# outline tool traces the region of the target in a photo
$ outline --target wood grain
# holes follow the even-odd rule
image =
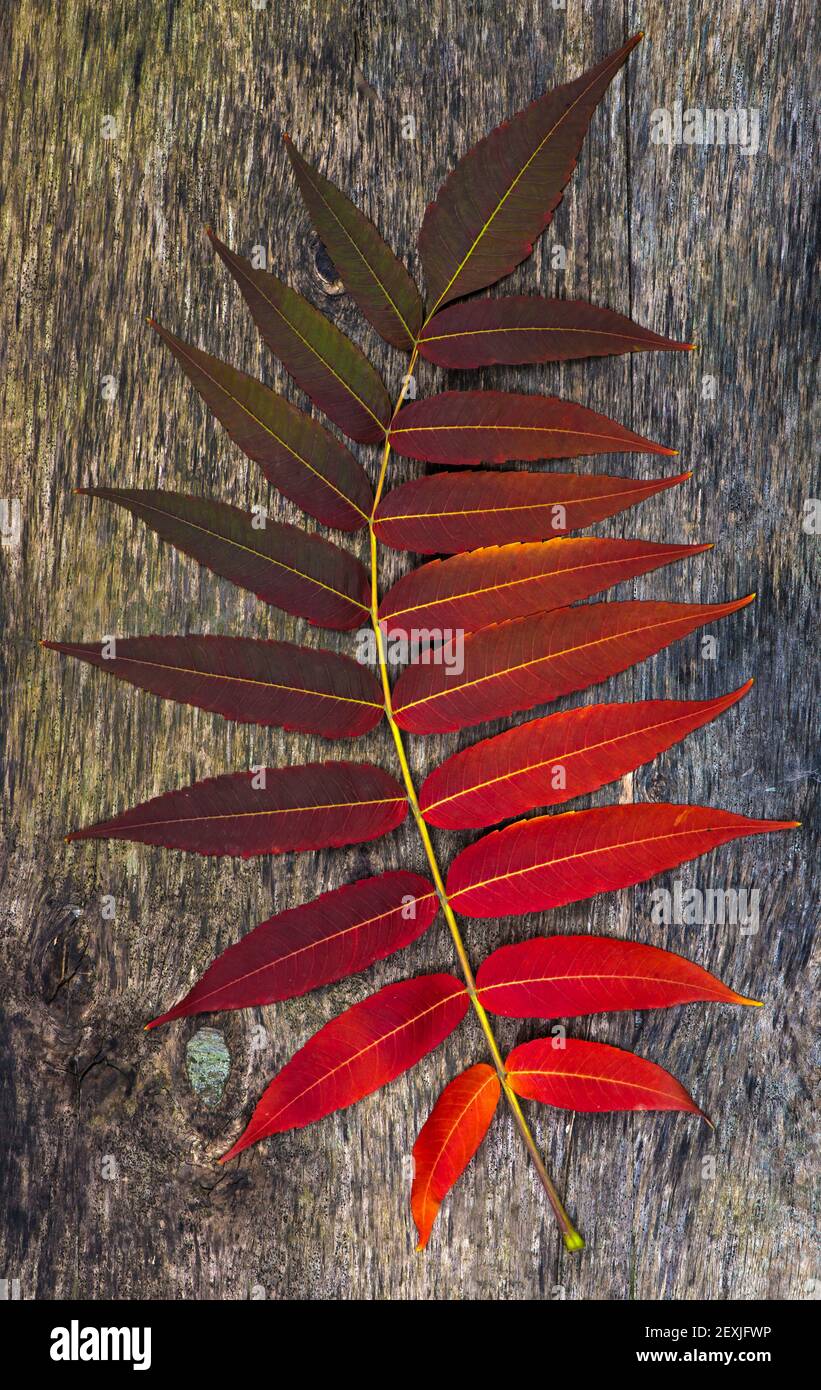
[[[812,8],[806,0],[569,3],[420,0],[252,5],[25,0],[2,11],[2,497],[20,500],[21,544],[3,549],[3,1036],[4,1232],[0,1277],[20,1279],[21,1297],[546,1299],[808,1298],[820,1266],[812,1230],[812,947],[818,889],[815,621],[819,537],[801,529],[805,498],[821,495],[812,466],[811,195],[816,162]],[[597,114],[577,172],[550,230],[504,289],[588,297],[671,336],[696,340],[700,352],[449,375],[448,385],[557,391],[678,448],[694,479],[596,533],[717,544],[710,554],[621,588],[616,595],[715,603],[757,589],[758,603],[716,630],[717,659],[704,659],[699,634],[607,685],[607,698],[708,698],[757,677],[744,704],[621,784],[621,798],[714,802],[741,814],[803,819],[802,831],[728,846],[677,874],[685,886],[760,889],[760,928],[652,925],[653,884],[521,922],[469,923],[465,935],[475,963],[495,945],[546,930],[614,932],[682,951],[768,1007],[744,1012],[710,1007],[590,1020],[573,1032],[630,1047],[672,1069],[718,1123],[715,1135],[684,1116],[568,1116],[530,1106],[537,1138],[589,1245],[582,1257],[567,1257],[509,1118],[500,1111],[486,1144],[442,1210],[425,1259],[413,1254],[408,1154],[446,1079],[485,1055],[473,1020],[413,1072],[350,1111],[260,1146],[223,1171],[214,1160],[240,1132],[269,1076],[316,1027],[370,990],[414,972],[453,968],[451,944],[441,923],[409,950],[355,979],[288,1004],[200,1021],[222,1031],[232,1063],[218,1103],[191,1088],[185,1056],[197,1019],[146,1035],[142,1024],[185,991],[215,953],[271,912],[368,872],[424,865],[413,827],[360,849],[255,862],[207,861],[124,843],[64,845],[64,832],[187,781],[249,765],[322,757],[322,740],[281,736],[167,704],[41,650],[37,641],[194,630],[302,639],[303,629],[172,553],[127,518],[70,492],[79,484],[179,487],[300,520],[220,431],[143,323],[146,315],[302,400],[264,348],[202,234],[206,222],[243,254],[263,245],[271,266],[367,348],[394,393],[403,370],[340,289],[299,204],[280,137],[283,130],[370,214],[417,274],[414,230],[446,171],[480,134],[554,82],[573,77],[640,26],[648,34]],[[756,157],[731,149],[651,144],[650,113],[679,99],[698,107],[760,107],[762,140]],[[460,740],[415,740],[412,759],[420,777]],[[385,552],[382,590],[408,567],[407,557]],[[506,1019],[498,1031],[508,1045],[541,1031]],[[658,459],[602,460],[650,477]],[[441,389],[446,375],[422,364],[419,390]],[[418,475],[420,465],[396,459],[392,480]],[[568,248],[566,271],[551,267],[552,246]],[[439,833],[443,857],[466,839]],[[391,745],[380,733],[378,756],[391,767]]]

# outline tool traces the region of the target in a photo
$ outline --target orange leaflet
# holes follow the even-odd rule
[[[494,1069],[484,1062],[470,1068],[447,1085],[420,1132],[413,1149],[415,1172],[411,1195],[411,1210],[419,1235],[418,1250],[425,1248],[442,1201],[464,1171],[484,1139],[496,1109],[501,1091],[499,1079]]]
[[[386,593],[378,614],[389,632],[448,627],[472,632],[486,625],[564,607],[626,580],[711,549],[711,545],[669,545],[594,537],[488,547],[428,563],[404,576]]]
[[[393,694],[393,710],[399,727],[415,733],[447,732],[524,710],[598,683],[643,660],[706,623],[731,615],[752,601],[752,596],[723,605],[691,605],[636,601],[591,604],[533,615],[483,628],[465,638],[463,669],[457,674],[443,664],[409,666],[398,681]]]

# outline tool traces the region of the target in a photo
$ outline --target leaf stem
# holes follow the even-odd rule
[[[584,1248],[584,1240],[573,1224],[546,1169],[517,1097],[509,1084],[502,1056],[486,1012],[479,998],[474,975],[454,912],[450,903],[428,827],[422,815],[401,732],[394,717],[383,635],[379,620],[378,547],[374,524],[375,514],[384,488],[390,452],[390,442],[387,432],[371,515],[369,519],[371,598],[370,614],[374,633],[387,719],[394,742],[410,807],[420,836],[469,995],[483,1032],[506,1099],[557,1220],[567,1250],[574,1252]],[[391,424],[404,399],[419,350],[415,344],[391,420]]]

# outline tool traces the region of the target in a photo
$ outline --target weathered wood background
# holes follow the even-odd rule
[[[811,616],[819,537],[803,529],[805,499],[821,494],[811,467],[812,185],[818,157],[810,0],[700,0],[551,4],[549,0],[362,0],[57,3],[24,0],[2,10],[2,497],[20,500],[21,542],[2,549],[4,775],[2,1128],[5,1241],[0,1277],[19,1280],[20,1297],[630,1299],[818,1296],[821,1262],[812,1245],[812,940],[820,874],[813,858],[817,623]],[[717,659],[705,659],[699,634],[609,684],[608,697],[709,697],[757,676],[745,703],[620,786],[622,798],[711,802],[745,814],[803,819],[803,830],[728,846],[677,873],[684,886],[759,889],[761,927],[652,925],[650,885],[530,920],[467,924],[471,955],[539,930],[616,932],[684,951],[743,991],[766,997],[764,1011],[704,1007],[584,1021],[583,1034],[629,1046],[669,1067],[717,1120],[716,1134],[684,1116],[569,1116],[531,1106],[536,1136],[589,1244],[582,1257],[568,1257],[508,1117],[500,1111],[485,1147],[445,1206],[426,1258],[414,1254],[408,1207],[411,1143],[445,1079],[484,1052],[473,1020],[415,1071],[349,1112],[263,1144],[223,1171],[214,1159],[240,1131],[269,1076],[318,1025],[371,990],[410,973],[453,966],[445,927],[361,977],[286,1005],[177,1024],[147,1036],[142,1023],[180,996],[215,953],[271,912],[370,871],[424,864],[412,823],[384,841],[346,851],[236,864],[115,843],[64,845],[63,832],[187,781],[252,764],[322,757],[327,747],[169,705],[39,649],[38,639],[199,630],[302,638],[301,628],[170,551],[123,514],[71,494],[78,483],[181,487],[297,518],[218,429],[143,323],[145,313],[291,393],[289,380],[265,351],[201,231],[207,221],[244,253],[262,244],[276,269],[371,351],[393,389],[403,369],[335,286],[286,169],[283,129],[364,207],[418,272],[414,230],[447,169],[484,131],[553,83],[576,75],[639,27],[648,33],[596,116],[576,176],[548,234],[506,288],[589,297],[700,345],[700,352],[486,374],[485,382],[559,391],[678,447],[694,478],[599,533],[717,542],[715,551],[633,585],[635,595],[710,603],[757,590],[758,604],[716,628]],[[761,109],[760,152],[650,143],[650,112],[679,100],[696,107]],[[232,1059],[223,1097],[211,1108],[191,1089],[185,1046],[203,1023],[221,1030]],[[627,455],[599,461],[603,469],[652,476],[660,461]],[[413,749],[419,774],[456,744],[434,738]],[[505,1043],[536,1035],[539,1027],[503,1022]],[[564,273],[551,268],[552,246],[568,248]],[[443,375],[421,367],[420,390],[437,386]],[[386,581],[407,561],[385,556]],[[397,462],[394,480],[418,470]]]

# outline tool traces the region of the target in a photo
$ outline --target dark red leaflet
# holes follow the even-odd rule
[[[512,470],[500,472],[465,471],[434,474],[402,484],[382,498],[376,510],[375,529],[379,541],[394,548],[428,554],[460,552],[491,545],[547,539],[595,524],[693,476],[689,471],[668,479],[640,480],[597,474],[527,472]]]
[[[555,87],[499,126],[468,152],[446,179],[435,200],[426,210],[418,241],[428,292],[429,316],[450,301],[490,285],[514,269],[531,252],[533,243],[548,225],[573,171],[594,110],[609,84],[642,36],[637,34],[574,81]]]
[[[250,591],[265,602],[319,626],[350,631],[368,617],[369,578],[358,559],[327,540],[294,527],[209,499],[159,490],[134,490],[84,487],[78,492],[113,502],[137,516],[165,540],[213,572]]]
[[[341,654],[287,643],[221,636],[190,635],[117,638],[115,642],[76,644],[45,642],[41,645],[86,662],[133,685],[166,698],[219,713],[230,720],[317,733],[329,738],[356,737],[375,727],[385,710],[380,683],[365,666]]]
[[[122,839],[211,855],[249,856],[333,847],[369,840],[391,831],[405,819],[408,801],[402,788],[390,774],[368,763],[331,762],[227,774],[164,794],[132,808],[111,819],[71,833],[67,840]]]
[[[692,344],[670,340],[636,324],[624,316],[581,300],[548,299],[538,296],[511,296],[500,298],[483,298],[456,304],[437,314],[423,331],[419,345],[420,355],[441,366],[462,370],[503,363],[511,365],[602,356],[650,350],[692,350]]]
[[[449,391],[405,405],[389,428],[390,446],[399,454],[434,463],[461,466],[517,460],[556,459],[617,452],[633,452],[673,455],[679,452],[642,437],[613,420],[576,403],[556,397],[489,390],[485,391]]]
[[[342,442],[325,429],[322,424],[250,376],[175,337],[153,320],[148,321],[167,345],[197,391],[237,445],[258,464],[271,484],[305,511],[323,523],[344,531],[355,531],[366,523],[372,503],[372,491],[365,471]]]
[[[266,1004],[294,997],[358,972],[410,944],[428,930],[438,911],[438,897],[431,882],[410,872],[393,871],[324,893],[313,901],[279,913],[256,927],[215,959],[197,983],[180,1002],[146,1026],[150,1029],[183,1016]]]
[[[209,230],[212,244],[236,282],[266,344],[306,394],[350,437],[362,443],[373,443],[383,439],[392,408],[383,382],[374,368],[358,347],[306,299],[267,271],[256,269],[244,258],[232,252]]]
[[[422,305],[418,290],[408,272],[374,226],[340,189],[305,160],[286,135],[286,149],[295,177],[316,229],[348,291],[365,316],[388,342],[401,349],[412,350],[422,319]]]

